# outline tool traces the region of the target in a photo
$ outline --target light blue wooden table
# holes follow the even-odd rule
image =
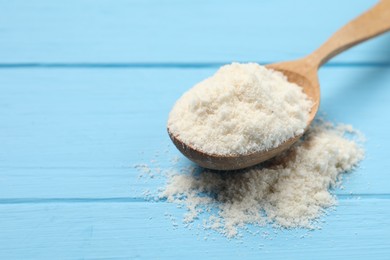
[[[299,238],[306,230],[284,230],[275,235],[270,227],[261,229],[272,234],[272,239],[247,235],[240,240],[229,240],[215,233],[208,233],[209,238],[204,241],[205,231],[198,229],[189,230],[180,225],[184,210],[165,202],[150,202],[143,199],[142,192],[147,189],[157,190],[160,180],[140,182],[134,165],[156,159],[162,168],[170,167],[171,155],[179,155],[169,143],[165,128],[168,112],[176,99],[193,84],[210,75],[221,65],[233,61],[253,61],[265,63],[298,58],[312,51],[339,27],[375,3],[371,0],[327,1],[292,0],[260,1],[249,0],[239,1],[177,1],[72,0],[64,1],[38,0],[0,0],[0,259],[205,259],[295,259],[390,259],[390,119],[390,33],[350,50],[333,60],[320,71],[322,90],[321,110],[332,121],[351,124],[365,134],[367,156],[360,168],[347,177],[344,190],[336,190],[339,204],[335,211],[324,218],[323,228],[309,233],[309,237]],[[177,219],[179,226],[175,229],[166,213]],[[157,152],[168,148],[169,156]]]

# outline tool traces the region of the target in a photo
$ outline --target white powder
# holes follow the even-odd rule
[[[362,148],[353,141],[343,136],[347,133],[354,134],[352,127],[339,126],[335,127],[328,123],[320,123],[315,126],[312,126],[302,140],[295,144],[291,149],[271,160],[252,168],[234,172],[220,172],[205,170],[198,172],[200,168],[193,168],[171,174],[167,185],[161,193],[161,197],[187,207],[188,211],[184,221],[190,222],[200,216],[201,212],[208,211],[209,217],[204,220],[204,227],[217,230],[229,237],[237,235],[238,227],[242,227],[246,224],[264,225],[268,223],[287,228],[293,227],[316,228],[315,220],[329,207],[336,204],[335,197],[329,192],[329,188],[337,186],[341,180],[338,174],[352,170],[364,156]]]
[[[290,138],[302,134],[307,124],[312,103],[303,92],[301,88],[295,84],[289,83],[283,74],[253,63],[244,64],[234,63],[222,67],[211,77],[201,82],[188,91],[178,100],[170,114],[168,122],[168,128],[178,139],[196,149],[207,153],[220,155],[243,154],[259,151],[263,151],[275,147]]]

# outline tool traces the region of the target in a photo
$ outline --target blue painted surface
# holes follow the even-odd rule
[[[390,251],[390,163],[388,156],[390,121],[388,114],[390,110],[390,35],[386,34],[341,55],[320,71],[322,91],[321,111],[332,121],[351,124],[365,134],[367,157],[356,171],[346,177],[345,190],[335,190],[339,200],[338,208],[325,217],[322,231],[291,230],[275,231],[268,227],[259,230],[271,233],[267,237],[245,234],[241,240],[229,240],[213,232],[172,226],[171,218],[181,221],[184,211],[166,202],[155,203],[144,200],[142,193],[145,189],[156,190],[165,180],[158,178],[145,182],[139,179],[135,164],[157,159],[160,168],[172,167],[171,157],[179,154],[170,144],[164,128],[168,113],[175,100],[189,87],[213,73],[221,63],[233,61],[274,61],[296,58],[311,51],[341,25],[374,3],[368,0],[315,2],[306,0],[292,1],[186,1],[77,1],[55,2],[46,0],[26,1],[0,1],[0,169],[0,259],[79,259],[94,258],[113,259],[232,258],[255,259],[305,258],[314,259],[389,259]],[[260,228],[250,227],[253,232]]]

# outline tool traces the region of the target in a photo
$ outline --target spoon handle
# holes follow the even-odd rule
[[[361,42],[369,39],[390,30],[390,0],[381,0],[378,4],[347,24],[338,31],[319,48],[307,57],[307,60],[312,64],[319,67],[338,54]]]

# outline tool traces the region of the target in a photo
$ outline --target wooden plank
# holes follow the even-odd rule
[[[183,211],[172,204],[139,202],[135,203],[99,203],[93,202],[83,203],[9,204],[0,206],[0,258],[5,259],[22,259],[26,258],[45,259],[88,259],[92,258],[113,259],[145,258],[152,259],[192,258],[196,259],[213,258],[233,258],[256,259],[263,257],[270,259],[279,259],[288,255],[289,258],[328,259],[342,258],[346,259],[387,259],[390,253],[389,229],[390,199],[342,200],[337,210],[326,217],[322,229],[310,232],[302,230],[279,230],[276,235],[271,228],[250,227],[251,232],[262,231],[257,237],[244,232],[241,240],[229,240],[216,233],[200,229],[195,227],[191,230],[184,228],[181,222]],[[176,219],[177,228],[173,227],[171,219]],[[269,232],[268,236],[262,236],[262,232]]]
[[[0,259],[74,259],[95,258],[114,259],[231,258],[254,259],[308,258],[319,259],[348,258],[361,259],[387,259],[390,253],[389,230],[390,199],[387,151],[390,120],[386,113],[390,105],[390,66],[389,33],[336,58],[332,66],[321,70],[322,98],[321,110],[333,121],[350,123],[366,134],[368,141],[366,145],[367,158],[345,183],[346,190],[335,190],[340,202],[335,212],[326,217],[323,229],[307,233],[303,230],[273,232],[269,227],[260,229],[271,235],[254,237],[246,234],[242,240],[228,240],[218,234],[197,229],[186,230],[180,222],[185,211],[165,202],[153,203],[143,200],[143,190],[155,190],[166,180],[155,173],[154,179],[139,179],[134,164],[145,163],[163,170],[172,167],[171,159],[179,153],[171,146],[165,130],[166,119],[173,103],[186,89],[214,72],[219,64],[232,61],[273,61],[297,58],[314,49],[340,26],[373,4],[375,0],[329,1],[320,4],[303,0],[291,1],[199,1],[117,0],[75,1],[24,0],[0,1]],[[250,227],[250,231],[258,231],[258,227]],[[172,218],[179,225],[173,227]]]
[[[341,26],[374,4],[376,0],[365,0],[343,1],[333,0],[320,3],[302,0],[292,1],[277,0],[272,2],[247,0],[238,2],[230,0],[196,1],[162,1],[120,0],[116,1],[102,0],[95,1],[81,0],[60,1],[40,0],[31,1],[16,0],[0,2],[0,60],[2,64],[15,63],[116,63],[173,63],[250,61],[267,62],[298,58],[311,52]],[[389,63],[390,51],[388,47],[390,35],[388,34],[338,57],[335,62]]]
[[[214,69],[115,69],[89,69],[71,70],[67,69],[17,70],[0,70],[0,84],[1,88],[0,103],[0,199],[51,198],[139,198],[145,189],[155,190],[165,180],[156,178],[145,183],[139,180],[137,170],[132,167],[136,164],[147,163],[152,167],[166,169],[172,166],[171,158],[179,154],[170,142],[165,129],[166,118],[175,100],[189,87],[214,72]],[[365,145],[367,157],[346,182],[346,190],[337,191],[337,194],[389,194],[389,176],[386,169],[390,168],[386,147],[390,146],[388,136],[390,120],[385,111],[390,111],[390,89],[387,85],[390,80],[390,69],[386,67],[363,68],[357,67],[349,68],[335,67],[323,69],[320,74],[322,86],[322,98],[321,111],[327,113],[329,119],[336,122],[349,123],[366,134],[368,141]]]

